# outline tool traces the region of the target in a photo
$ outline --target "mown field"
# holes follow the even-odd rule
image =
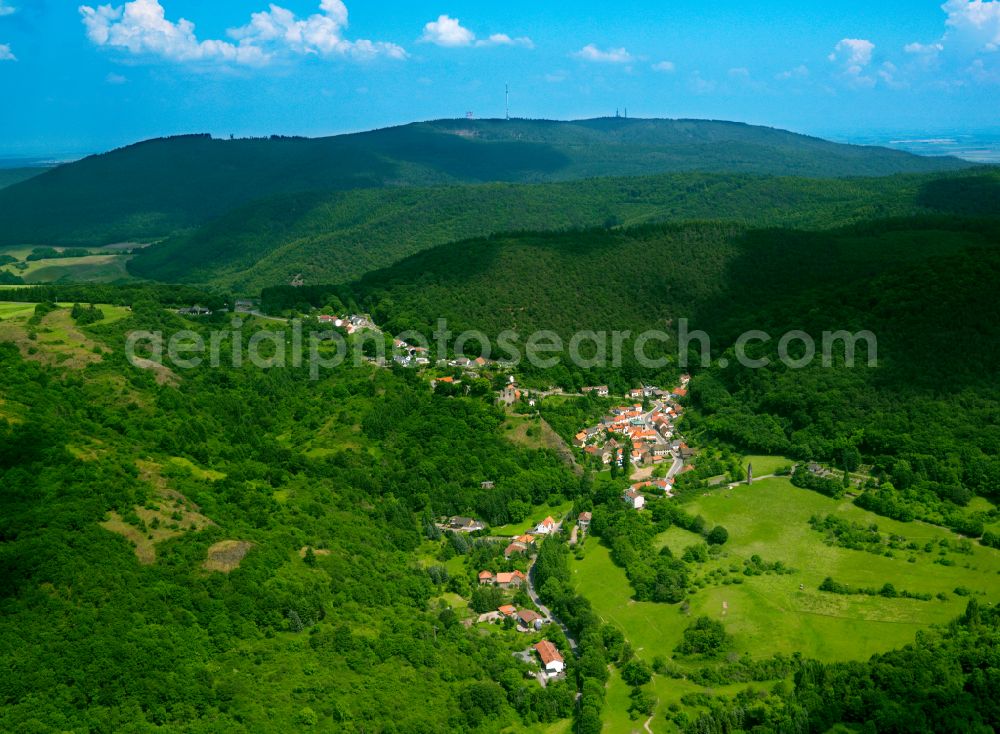
[[[974,543],[971,555],[949,551],[941,555],[940,541],[945,538],[954,548],[961,538],[948,530],[918,522],[901,524],[863,511],[847,501],[837,501],[793,486],[786,479],[772,479],[709,494],[690,504],[687,509],[729,529],[730,538],[721,557],[704,564],[701,577],[718,568],[742,568],[744,560],[755,554],[769,562],[780,561],[796,570],[791,575],[734,576],[744,582],[737,584],[708,583],[690,598],[690,617],[677,606],[635,601],[624,571],[612,563],[608,551],[594,539],[587,540],[584,559],[572,565],[576,588],[589,598],[600,617],[622,629],[640,657],[649,662],[655,655],[670,657],[691,617],[703,615],[722,620],[734,640],[733,652],[761,657],[798,652],[823,661],[860,660],[910,643],[919,629],[951,620],[963,611],[969,598],[954,593],[962,586],[979,595],[982,604],[1000,601],[1000,553]],[[812,515],[833,515],[868,525],[875,522],[881,532],[897,534],[924,546],[928,541],[936,544],[932,553],[896,551],[894,558],[827,545],[823,535],[809,527]],[[826,576],[855,587],[880,587],[888,581],[898,590],[947,596],[924,601],[914,599],[835,595],[817,590]],[[669,730],[662,714],[666,706],[698,688],[689,683],[656,677],[653,685],[660,702],[652,724],[653,732]],[[677,554],[699,539],[680,528],[671,528],[657,539]],[[604,731],[616,733],[641,729],[642,722],[629,722],[624,711],[614,714],[615,698],[609,694],[609,722]],[[956,564],[949,566],[934,562],[942,557]]]

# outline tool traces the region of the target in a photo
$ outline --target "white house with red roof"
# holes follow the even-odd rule
[[[533,532],[539,535],[550,535],[558,530],[558,525],[554,519],[550,516],[548,516],[536,526]]]
[[[543,640],[534,645],[534,647],[542,663],[545,672],[553,675],[561,673],[565,670],[565,662],[555,645],[547,640]]]

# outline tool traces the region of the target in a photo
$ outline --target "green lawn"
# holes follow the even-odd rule
[[[533,507],[526,521],[491,528],[491,534],[499,536],[515,537],[527,533],[550,514],[557,522],[570,511],[573,505],[573,501],[565,501],[554,507],[544,504]]]
[[[183,457],[172,457],[168,460],[176,466],[186,469],[197,479],[214,482],[226,478],[225,473],[210,469],[203,469],[199,467],[190,460]]]
[[[36,303],[6,302],[0,301],[0,319],[5,319],[17,317],[30,317],[34,312]],[[131,313],[127,307],[102,304],[98,306],[104,314],[105,318],[95,324],[110,324],[125,318]],[[68,303],[60,303],[56,305],[66,308],[71,308],[74,304]]]
[[[900,552],[893,558],[829,546],[807,525],[811,515],[833,514],[868,524],[877,523],[882,531],[896,533],[921,544],[943,538],[959,540],[951,531],[921,523],[900,523],[876,516],[850,504],[794,487],[786,479],[774,479],[707,494],[687,508],[728,529],[731,535],[722,558],[705,563],[704,570],[737,564],[756,553],[767,561],[779,560],[798,570],[794,575],[741,576],[743,584],[706,586],[690,598],[692,616],[703,615],[722,619],[734,639],[736,652],[765,658],[776,652],[797,652],[825,661],[860,659],[910,643],[918,629],[948,621],[962,612],[968,600],[952,593],[960,585],[982,593],[981,601],[1000,602],[1000,552],[974,545],[973,555],[947,554],[958,565],[947,567],[933,562],[938,554],[915,553],[916,563],[908,563],[909,553]],[[648,661],[655,655],[670,657],[690,619],[675,606],[633,601],[625,572],[610,561],[609,552],[594,539],[587,540],[584,559],[572,565],[575,588],[588,597],[601,618],[622,629],[640,657]],[[890,581],[900,590],[947,594],[948,600],[925,601],[859,596],[841,596],[820,592],[817,587],[827,575],[852,586],[879,587]],[[673,527],[656,540],[676,553],[699,539],[689,532]],[[610,732],[631,732],[625,712],[609,712]],[[663,707],[666,691],[676,690],[679,681],[653,681]],[[653,731],[666,731],[667,722],[653,723]]]
[[[131,280],[132,276],[126,271],[126,264],[132,255],[114,254],[102,254],[74,258],[37,260],[27,263],[28,267],[24,270],[17,269],[11,264],[1,268],[21,277],[26,281],[32,283],[51,283],[59,281],[74,282],[112,282],[120,280]],[[11,255],[18,256],[13,251]]]
[[[753,467],[753,472],[755,476],[768,476],[773,474],[779,469],[793,465],[796,462],[786,457],[778,456],[756,455],[749,455],[741,457],[741,463],[744,468],[751,463]]]
[[[0,319],[4,319],[22,316],[31,316],[34,310],[36,304],[30,304],[10,302],[0,302]]]

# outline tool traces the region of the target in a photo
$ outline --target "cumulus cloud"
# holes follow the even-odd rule
[[[120,7],[105,5],[96,7],[80,6],[80,11],[89,39],[98,46],[120,49],[135,55],[155,56],[178,62],[215,62],[261,66],[284,53],[303,55],[338,56],[365,59],[381,56],[405,59],[406,51],[394,44],[364,40],[350,41],[342,37],[348,21],[348,10],[341,0],[322,0],[319,13],[300,20],[294,13],[274,4],[266,11],[252,14],[250,24],[228,30],[229,40],[212,39],[198,40],[193,22],[182,18],[175,22],[168,20],[160,0],[133,0]]]
[[[846,38],[837,43],[834,50],[828,57],[830,61],[843,63],[845,66],[864,67],[870,64],[875,46],[872,42],[864,39],[852,39]]]
[[[7,61],[16,61],[17,59],[11,50],[10,46],[6,44],[0,44],[0,62]]]
[[[670,73],[675,71],[676,67],[674,63],[670,61],[663,61],[653,64],[651,68],[655,71],[663,73]]]
[[[504,33],[495,33],[484,39],[478,39],[473,31],[461,25],[460,20],[446,15],[440,15],[436,21],[432,21],[425,24],[420,41],[448,48],[469,47],[510,46],[519,46],[527,48],[534,48],[534,44],[529,37],[520,37],[514,38]]]
[[[923,70],[944,69],[961,78],[969,78],[978,83],[993,83],[1000,75],[1000,0],[949,0],[940,6],[946,15],[944,32],[939,40],[929,43],[915,42],[905,45],[904,50],[913,60],[910,68]],[[949,83],[959,85],[965,82],[960,79]]]
[[[635,58],[624,48],[611,48],[606,50],[602,50],[594,44],[588,44],[579,51],[573,54],[576,58],[591,62],[623,64],[632,62]]]
[[[840,66],[843,77],[851,86],[864,87],[875,86],[876,80],[865,73],[872,61],[875,45],[870,40],[845,38],[838,42],[833,51],[828,57],[830,61]]]
[[[459,20],[446,15],[442,15],[435,21],[428,22],[425,26],[421,41],[445,47],[459,47],[472,45],[476,38],[475,33],[461,25]]]
[[[941,7],[947,14],[946,24],[947,30],[942,41],[943,45],[953,44],[963,51],[972,53],[983,52],[994,52],[1000,50],[1000,2],[977,0],[949,0]]]
[[[16,12],[16,8],[7,4],[6,0],[0,0],[0,17],[10,15]]]

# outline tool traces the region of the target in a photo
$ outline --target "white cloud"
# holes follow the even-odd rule
[[[534,42],[529,37],[520,37],[514,38],[504,33],[493,33],[485,39],[477,39],[476,34],[471,30],[462,26],[460,20],[446,15],[440,15],[436,21],[428,22],[425,26],[420,41],[450,48],[464,47],[517,46],[528,48],[534,48]]]
[[[663,61],[653,64],[651,68],[655,71],[666,73],[671,73],[675,71],[676,67],[674,63],[670,61]]]
[[[613,48],[606,50],[599,49],[595,44],[588,44],[579,51],[572,55],[578,58],[586,61],[602,63],[631,63],[634,59],[625,48]]]
[[[242,46],[247,45],[264,49],[269,53],[283,49],[299,55],[341,56],[362,60],[366,60],[381,56],[398,59],[406,58],[406,51],[395,44],[365,40],[350,41],[343,38],[343,30],[348,26],[348,11],[342,0],[322,0],[320,7],[322,12],[300,20],[293,12],[271,3],[269,10],[253,14],[249,25],[229,30],[228,35]]]
[[[500,33],[490,35],[487,39],[477,41],[475,45],[480,47],[487,46],[519,46],[527,48],[534,48],[534,43],[530,38],[526,37],[511,38],[509,35]]]
[[[856,39],[846,38],[837,43],[833,52],[827,57],[830,61],[839,65],[844,78],[850,85],[858,87],[873,87],[877,81],[866,73],[867,68],[871,63],[875,46],[872,42],[864,39]]]
[[[977,0],[949,0],[941,6],[948,16],[946,22],[947,29],[943,41],[944,46],[953,44],[966,53],[993,52],[1000,50],[1000,2]]]
[[[1000,0],[948,0],[940,7],[946,14],[945,29],[941,38],[937,42],[927,43],[914,42],[906,45],[903,50],[913,58],[912,69],[926,71],[943,69],[958,77],[966,77],[977,83],[994,83],[1000,76]],[[949,80],[936,80],[935,83],[950,86],[961,86],[966,83],[962,78]]]
[[[11,50],[10,46],[6,44],[0,44],[0,62],[7,61],[17,61],[16,57]]]
[[[16,12],[16,8],[7,4],[4,0],[0,0],[0,17],[10,15]]]
[[[810,71],[808,67],[804,65],[799,65],[799,66],[789,70],[787,70],[776,75],[775,78],[779,80],[796,80],[807,79],[810,75]]]
[[[941,43],[928,44],[923,44],[915,42],[904,46],[904,50],[907,54],[920,55],[936,55],[945,49]]]
[[[863,39],[852,39],[846,38],[837,43],[834,50],[828,57],[830,61],[842,63],[849,66],[865,67],[871,62],[875,45],[870,41]]]
[[[472,45],[476,38],[475,33],[461,25],[459,20],[446,15],[441,15],[436,21],[428,22],[424,27],[423,35],[420,40],[426,42],[445,47],[459,47]]]
[[[120,85],[124,84],[128,81],[126,77],[122,75],[112,72],[107,75],[105,79],[106,83],[113,85]]]
[[[750,72],[748,68],[742,67],[728,69],[728,73],[730,77],[738,79],[748,79],[750,76]]]
[[[552,83],[561,83],[567,80],[568,74],[564,71],[557,71],[555,72],[546,74],[544,78],[547,82]]]
[[[263,65],[282,53],[329,56],[336,55],[360,59],[382,56],[405,58],[407,52],[394,44],[364,40],[350,41],[343,38],[342,32],[347,25],[347,9],[341,0],[321,0],[320,13],[299,20],[292,12],[271,3],[268,11],[253,14],[248,25],[228,30],[230,41],[212,39],[198,40],[193,23],[183,18],[175,22],[166,19],[165,10],[158,0],[133,0],[120,7],[105,5],[96,7],[83,6],[79,9],[90,40],[97,45],[125,50],[134,55],[155,56],[178,62],[217,62],[244,65]]]

